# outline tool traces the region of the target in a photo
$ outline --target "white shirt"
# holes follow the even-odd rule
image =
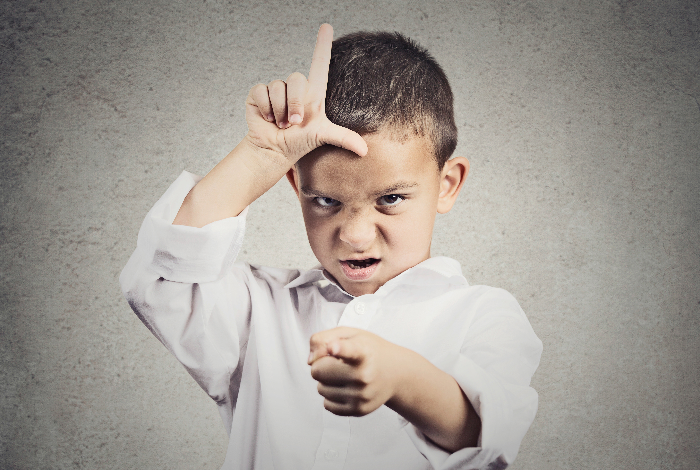
[[[119,278],[130,306],[149,329],[171,351],[216,403],[230,438],[223,470],[291,470],[452,469],[503,468],[514,460],[523,437],[534,418],[539,396],[528,384],[539,363],[542,345],[515,299],[504,290],[483,286],[469,286],[457,261],[443,257],[430,258],[387,282],[376,293],[355,298],[327,279],[321,267],[307,271],[269,268],[233,263],[242,243],[247,210],[237,217],[221,220],[200,228],[171,225],[185,197],[200,178],[184,171],[147,215],[139,233],[137,248]],[[311,334],[338,326],[362,328],[418,353],[454,377],[483,421],[478,447],[463,449],[450,454],[432,443],[419,430],[385,405],[363,417],[340,417],[326,411],[307,362]]]

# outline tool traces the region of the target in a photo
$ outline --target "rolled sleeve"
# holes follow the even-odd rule
[[[478,447],[462,449],[451,454],[432,443],[418,429],[409,425],[409,435],[419,450],[436,470],[459,469],[502,469],[513,463],[518,452],[523,437],[533,421],[538,407],[538,394],[530,385],[531,378],[538,366],[542,350],[542,344],[535,334],[516,300],[504,290],[490,288],[475,305],[476,311],[459,354],[441,368],[455,378],[481,419],[481,430]]]
[[[142,257],[150,261],[152,268],[163,278],[174,282],[193,283],[209,282],[221,278],[233,264],[243,242],[247,208],[238,216],[217,221],[200,228],[172,224],[185,198],[189,192],[201,178],[188,172],[184,171],[168,189],[146,216],[138,236],[137,249]]]
[[[249,270],[244,266],[237,267],[233,264],[242,244],[247,208],[238,216],[215,222],[201,228],[171,225],[187,194],[201,178],[184,171],[147,214],[139,232],[137,246],[120,276],[120,282],[124,295],[135,314],[181,363],[199,384],[219,406],[227,431],[230,427],[239,385],[232,378],[240,365],[241,353],[249,333],[251,305],[247,281]]]

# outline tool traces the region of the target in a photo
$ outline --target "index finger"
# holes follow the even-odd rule
[[[357,329],[346,327],[337,327],[332,329],[319,332],[311,336],[310,341],[310,354],[308,360],[308,364],[312,364],[316,359],[329,355],[334,356],[339,352],[340,348],[339,340],[350,338],[358,333]]]
[[[328,78],[328,73],[330,61],[333,35],[333,27],[329,24],[322,24],[319,30],[310,68],[308,79],[309,85],[309,93],[313,101],[325,98],[326,89]]]

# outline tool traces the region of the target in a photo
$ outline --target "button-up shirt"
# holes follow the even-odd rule
[[[523,437],[535,416],[538,398],[529,382],[539,363],[542,346],[516,300],[504,290],[468,284],[457,261],[444,257],[430,258],[385,283],[375,293],[354,298],[333,282],[321,267],[305,271],[269,268],[234,262],[243,240],[246,213],[198,228],[171,225],[185,197],[200,178],[184,171],[147,215],[139,233],[137,247],[120,277],[123,292],[135,313],[182,364],[217,405],[230,439],[223,469],[291,470],[454,469],[503,468],[514,460]],[[478,446],[449,453],[434,444],[422,432],[385,405],[363,417],[341,417],[326,411],[307,362],[311,334],[339,326],[361,328],[422,355],[437,367],[453,376],[482,420]]]

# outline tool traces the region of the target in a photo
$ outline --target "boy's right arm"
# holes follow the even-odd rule
[[[276,80],[267,85],[260,84],[253,87],[246,100],[246,119],[249,131],[241,143],[199,182],[187,195],[175,219],[172,224],[202,227],[213,222],[238,215],[241,211],[280,180],[299,159],[316,148],[326,144],[345,148],[363,157],[367,151],[367,145],[359,134],[330,122],[325,113],[325,99],[333,33],[332,26],[325,24],[320,27],[310,69],[308,81],[301,73],[293,73],[286,81]]]
[[[235,398],[230,378],[238,368],[248,335],[251,306],[249,287],[253,276],[248,268],[229,269],[241,245],[244,229],[244,217],[236,217],[243,209],[277,182],[299,158],[322,144],[338,145],[362,155],[366,153],[366,144],[358,134],[330,123],[325,114],[325,94],[333,30],[328,24],[320,28],[308,81],[300,74],[292,74],[286,82],[279,81],[253,87],[246,101],[246,118],[250,131],[240,144],[202,180],[184,171],[149,212],[140,230],[136,249],[120,276],[122,290],[134,312],[162,343],[172,352],[210,396],[218,403],[226,426],[230,426]]]

